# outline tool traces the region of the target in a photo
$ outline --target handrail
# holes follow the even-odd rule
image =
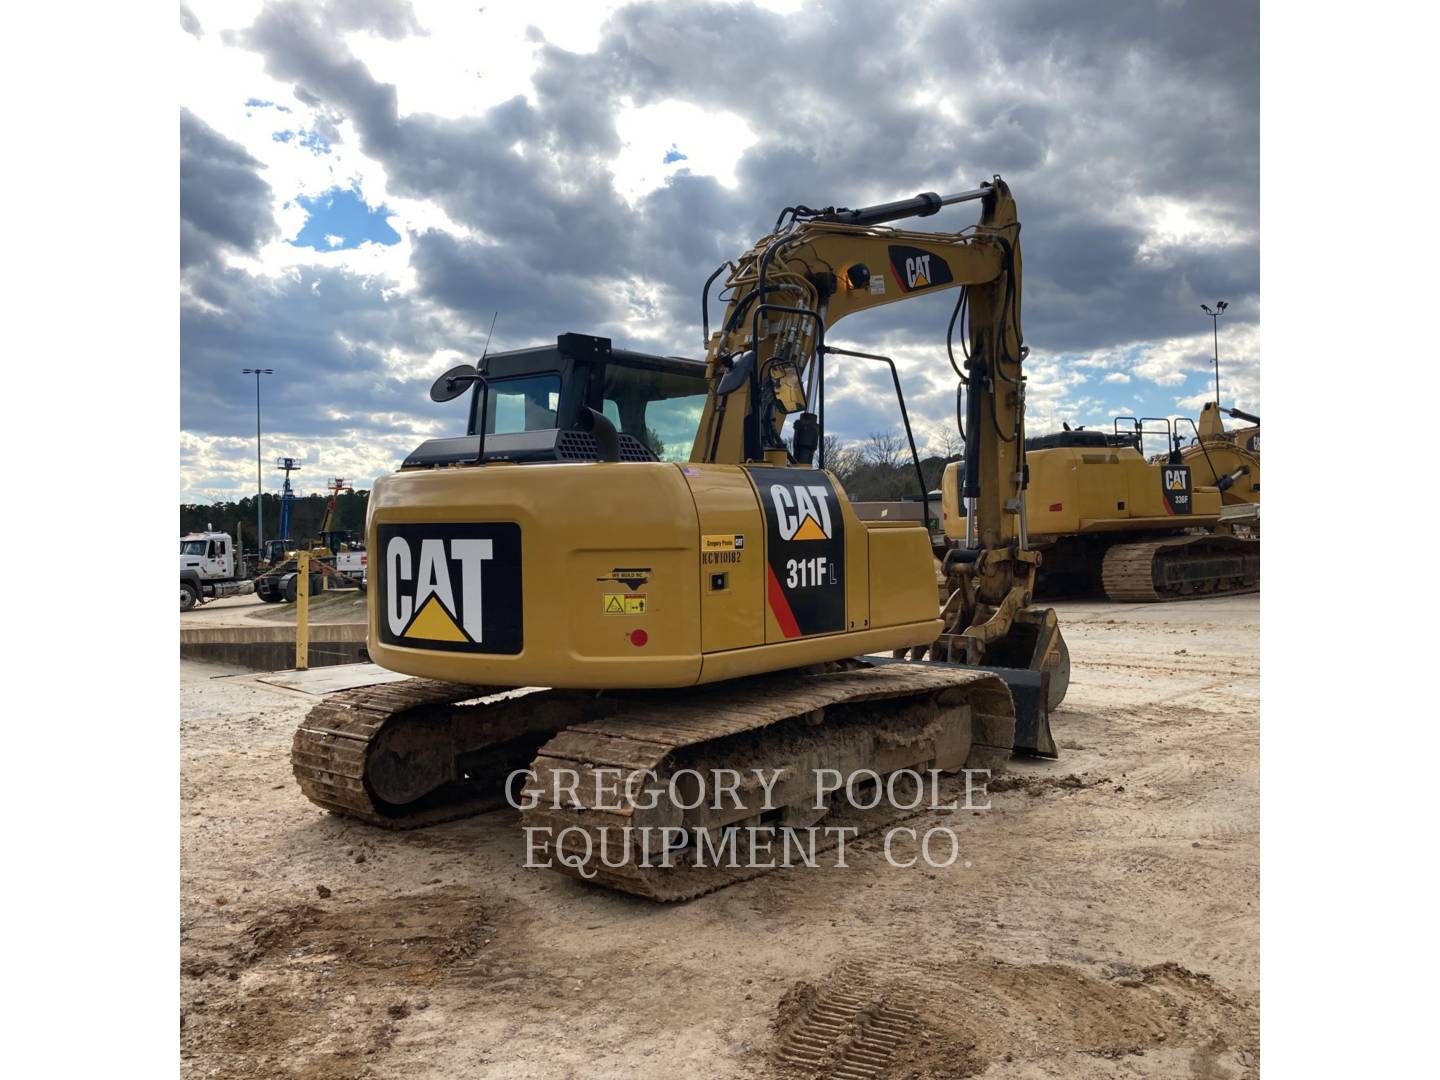
[[[922,505],[922,521],[927,532],[930,530],[930,522],[928,493],[905,403],[896,365],[892,359],[886,356],[833,347],[822,346],[822,351],[835,354],[875,360],[887,364],[890,368],[905,429],[919,486]]]

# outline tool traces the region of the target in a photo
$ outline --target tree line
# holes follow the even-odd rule
[[[863,441],[845,443],[832,433],[825,436],[825,466],[835,474],[853,501],[894,501],[920,498],[921,492],[906,438],[894,432],[875,432]],[[243,550],[255,550],[255,496],[238,500],[179,505],[181,534],[213,529],[230,533]],[[299,541],[317,538],[329,494],[295,496],[291,510],[291,539]],[[364,528],[369,491],[341,492],[333,528],[360,533]],[[960,454],[958,437],[922,452],[921,467],[927,491],[938,489],[945,464]],[[267,493],[262,500],[266,539],[277,538],[281,495]]]
[[[825,465],[839,480],[852,501],[895,501],[920,498],[922,494],[908,442],[903,435],[895,432],[874,432],[865,441],[842,443],[835,435],[827,434],[824,439]],[[957,435],[945,438],[940,446],[920,449],[920,465],[926,492],[939,488],[945,465],[959,457],[963,446]]]
[[[231,534],[242,551],[256,549],[256,501],[254,495],[235,501],[219,501],[208,504],[180,504],[180,535],[212,529]],[[290,538],[295,541],[317,539],[329,497],[329,493],[294,496],[291,506]],[[363,533],[369,491],[341,492],[337,499],[336,514],[332,529]],[[261,502],[266,540],[278,538],[281,495],[266,493]]]

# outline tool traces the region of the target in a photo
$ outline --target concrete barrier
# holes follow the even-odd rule
[[[229,664],[260,671],[271,671],[294,668],[296,631],[294,626],[187,627],[180,630],[180,653],[182,657]],[[309,661],[312,667],[363,661],[366,628],[363,624],[334,624],[309,627]]]

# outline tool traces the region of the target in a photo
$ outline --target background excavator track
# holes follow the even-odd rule
[[[869,755],[862,765],[883,775],[901,768],[995,768],[1010,756],[1014,738],[1014,709],[1009,690],[998,676],[981,671],[949,669],[916,664],[815,675],[788,673],[722,684],[682,695],[633,695],[608,717],[580,723],[557,734],[540,752],[525,791],[523,822],[537,850],[547,838],[563,841],[550,851],[552,868],[583,880],[658,901],[685,900],[763,873],[782,852],[783,836],[777,831],[772,852],[748,859],[743,826],[854,828],[848,838],[874,831],[908,814],[881,801],[873,810],[859,811],[832,799],[830,812],[815,811],[815,768],[834,767],[849,776],[858,755]],[[717,769],[784,771],[776,789],[776,809],[762,815],[759,789],[742,790],[745,805],[717,818],[703,809],[699,823],[689,811],[682,816],[662,794],[658,813],[607,793],[596,806],[596,784],[587,781],[597,768],[634,772],[654,770],[662,787],[669,776],[690,768],[709,778]],[[656,849],[621,841],[622,832],[675,824],[689,829],[699,824],[715,835],[740,825],[734,865],[697,864],[694,845],[673,853],[666,867]],[[582,776],[572,798],[558,799],[551,778],[558,772]],[[814,851],[835,846],[835,833],[816,831]],[[784,790],[793,778],[789,803]],[[575,855],[590,855],[582,865]]]
[[[1113,546],[1105,553],[1102,572],[1104,592],[1113,601],[1143,602],[1189,599],[1226,594],[1254,592],[1259,588],[1259,542],[1222,535],[1191,535]]]

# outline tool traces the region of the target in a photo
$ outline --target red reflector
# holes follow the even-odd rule
[[[1049,512],[1061,512],[1063,509],[1063,503],[1054,503],[1049,506]]]
[[[648,633],[643,629],[636,629],[628,635],[633,646],[642,647],[648,643]]]

